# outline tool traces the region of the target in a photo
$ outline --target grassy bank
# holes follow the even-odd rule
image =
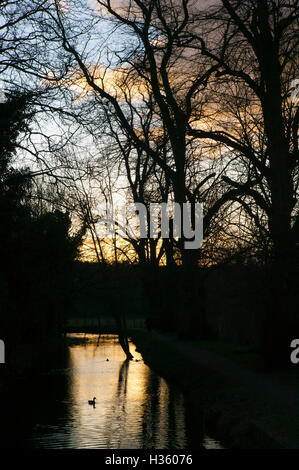
[[[206,425],[215,436],[223,442],[226,447],[237,448],[299,448],[299,402],[296,396],[296,388],[280,382],[281,378],[278,373],[278,382],[264,371],[257,372],[237,362],[231,357],[203,349],[199,345],[178,341],[174,338],[144,331],[136,331],[131,333],[131,337],[137,349],[143,356],[146,363],[162,376],[180,386],[185,393],[186,399],[194,411],[194,415],[200,417],[204,413]]]

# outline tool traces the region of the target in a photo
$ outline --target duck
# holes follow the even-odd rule
[[[91,405],[95,406],[95,403],[96,397],[93,397],[93,400],[88,400],[88,404]]]

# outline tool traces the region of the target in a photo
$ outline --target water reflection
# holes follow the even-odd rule
[[[202,423],[194,423],[191,416],[185,408],[184,399],[182,393],[162,379],[143,363],[142,358],[135,350],[134,345],[130,344],[132,352],[138,361],[124,362],[124,354],[115,337],[111,336],[98,338],[94,335],[72,335],[67,355],[60,363],[60,367],[52,369],[50,373],[44,374],[29,384],[19,384],[27,398],[26,411],[22,403],[13,414],[13,429],[21,421],[27,424],[18,433],[18,446],[34,448],[82,448],[131,449],[136,448],[155,449],[193,448],[197,447],[220,448],[219,444],[203,434]],[[97,398],[95,406],[90,406],[87,401],[93,398]],[[32,398],[32,388],[35,392]]]

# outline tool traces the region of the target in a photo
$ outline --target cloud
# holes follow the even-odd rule
[[[123,66],[113,69],[98,65],[89,65],[88,71],[95,85],[96,85],[111,95],[119,99],[124,100],[127,98],[132,99],[141,99],[148,94],[148,91],[144,81],[142,81],[139,77],[133,76],[131,67]],[[83,100],[93,89],[87,82],[82,71],[78,69],[69,73],[67,77],[65,77],[61,83],[64,87],[74,90],[77,95],[77,100]],[[49,77],[51,78],[51,72],[48,73]]]
[[[68,0],[50,0],[53,5],[57,6],[58,10],[62,13],[66,12],[70,7]]]
[[[131,20],[135,20],[143,17],[141,9],[134,0],[110,0],[111,9],[113,10],[118,14],[126,18]],[[220,0],[191,0],[188,7],[191,14],[208,8],[212,6],[221,4]],[[88,0],[89,5],[96,14],[100,16],[105,15],[111,15],[108,10],[107,5],[107,0]],[[177,5],[178,11],[181,10],[183,15],[182,0],[173,0],[172,4],[174,9]],[[168,0],[165,0],[165,5],[168,6]]]

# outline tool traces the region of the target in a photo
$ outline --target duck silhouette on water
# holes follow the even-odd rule
[[[88,404],[93,406],[95,409],[95,403],[96,397],[93,397],[93,400],[88,400]]]

